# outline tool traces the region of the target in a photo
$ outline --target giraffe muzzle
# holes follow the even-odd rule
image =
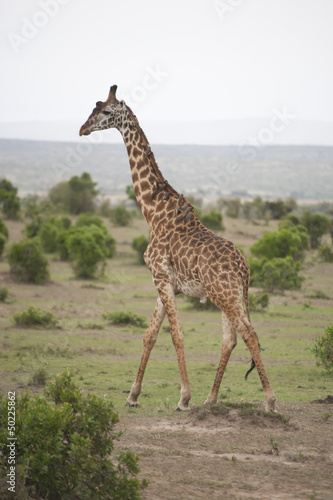
[[[90,135],[91,131],[89,129],[85,129],[85,125],[83,125],[80,129],[79,134],[80,136],[85,135]]]

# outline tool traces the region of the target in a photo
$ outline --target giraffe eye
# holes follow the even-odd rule
[[[111,113],[111,111],[103,111],[101,112],[105,115],[110,115]]]

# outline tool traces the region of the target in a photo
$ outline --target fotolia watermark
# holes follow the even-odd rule
[[[283,106],[282,110],[273,109],[271,118],[269,120],[268,126],[262,128],[254,135],[248,137],[246,142],[242,144],[238,148],[239,155],[244,156],[248,161],[253,161],[261,150],[273,143],[277,135],[284,131],[297,116],[287,111],[286,106]],[[229,186],[233,178],[241,174],[243,169],[239,162],[228,162],[220,172],[209,172],[208,177],[213,181],[205,189],[200,190],[200,195],[207,197],[215,197],[222,193],[220,192]]]
[[[213,0],[213,5],[214,9],[218,16],[221,21],[224,21],[227,15],[234,12],[244,1],[245,0]]]
[[[131,90],[130,94],[124,94],[124,100],[128,106],[135,108],[138,104],[142,102],[148,97],[149,93],[155,90],[169,74],[165,71],[160,69],[160,68],[157,64],[153,67],[149,66],[145,68],[145,74],[140,84],[134,86]]]
[[[68,4],[71,0],[40,0],[38,4],[40,9],[35,12],[29,20],[26,16],[21,18],[22,25],[21,23],[20,33],[10,32],[6,35],[14,51],[18,52],[21,47],[25,45],[38,34],[38,32],[46,26],[52,18],[56,17],[62,7]]]

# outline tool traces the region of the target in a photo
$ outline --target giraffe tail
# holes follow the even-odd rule
[[[251,322],[250,317],[249,299],[248,296],[248,285],[246,286],[244,286],[243,293],[243,299],[245,304],[247,316],[250,323]],[[253,357],[251,361],[251,366],[249,370],[246,372],[245,376],[245,380],[247,380],[248,376],[253,370],[256,366]],[[260,345],[259,340],[257,335],[258,344],[260,352],[262,350],[263,350]]]

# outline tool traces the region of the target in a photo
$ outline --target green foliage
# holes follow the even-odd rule
[[[43,283],[49,276],[48,268],[49,264],[47,259],[43,253],[41,243],[39,237],[37,237],[30,239],[24,239],[17,243],[12,244],[8,251],[7,257],[10,267],[10,271],[18,280],[39,284]]]
[[[251,286],[262,287],[266,292],[271,293],[282,292],[285,290],[295,290],[300,289],[304,278],[298,274],[301,268],[300,262],[296,262],[289,256],[282,258],[274,258],[271,260],[264,259],[260,260],[249,260],[251,272]]]
[[[66,243],[69,257],[73,262],[73,266],[76,276],[80,278],[95,278],[100,266],[100,273],[104,273],[105,262],[109,252],[106,245],[106,236],[104,230],[93,224],[91,226],[81,227],[77,227],[72,231],[70,230]]]
[[[264,312],[264,310],[268,307],[269,303],[269,294],[266,292],[262,293],[250,293],[248,294],[249,302],[249,308],[251,312]]]
[[[112,455],[115,440],[121,435],[115,432],[114,427],[119,420],[111,402],[104,398],[89,394],[85,396],[72,381],[72,372],[66,371],[51,382],[44,391],[44,395],[33,395],[26,393],[16,397],[16,418],[15,433],[17,438],[16,455],[16,497],[22,499],[34,498],[108,500],[139,500],[141,490],[149,484],[136,478],[139,471],[138,458],[130,451],[125,452],[116,457]],[[12,403],[10,396],[7,400],[1,393],[0,398],[0,468],[1,472],[0,487],[0,497],[5,500],[12,498],[12,493],[8,491],[7,477],[9,452],[7,423],[8,417],[8,409]]]
[[[187,296],[185,296],[186,301],[190,304],[191,308],[195,309],[196,310],[215,311],[219,311],[219,309],[208,297],[205,302],[201,302],[199,298]]]
[[[251,253],[257,257],[270,259],[277,258],[283,258],[289,256],[296,260],[300,260],[303,256],[304,252],[308,245],[308,238],[306,230],[303,226],[295,226],[293,230],[288,227],[284,226],[275,232],[266,232],[250,249]]]
[[[312,249],[318,248],[320,244],[322,236],[329,232],[332,223],[330,219],[326,216],[318,213],[314,213],[314,214],[309,211],[303,211],[301,218],[301,224],[307,228],[310,239],[310,245]]]
[[[145,263],[144,258],[144,254],[148,246],[149,242],[149,240],[143,235],[140,236],[132,240],[132,247],[138,254],[138,256],[139,264],[144,265]]]
[[[212,230],[223,230],[224,228],[222,222],[222,214],[213,210],[208,214],[204,215],[202,215],[200,219],[203,225]]]
[[[29,306],[27,310],[20,313],[17,313],[13,315],[14,322],[19,326],[28,327],[53,327],[57,326],[57,319],[52,313],[40,310],[40,308],[34,308],[33,306]]]
[[[226,215],[232,218],[238,218],[240,213],[241,205],[241,201],[238,197],[234,199],[228,199],[223,201],[223,205],[227,206],[226,207]]]
[[[77,219],[75,226],[78,227],[89,227],[93,225],[94,225],[102,229],[105,234],[107,233],[107,229],[102,219],[98,216],[90,214],[85,213],[81,213]]]
[[[318,253],[319,259],[324,262],[331,263],[333,263],[333,251],[331,247],[327,244],[320,246]]]
[[[138,205],[134,189],[134,188],[132,184],[126,187],[126,194],[128,195],[128,199],[134,201],[137,206],[139,206]]]
[[[102,318],[112,324],[119,325],[126,325],[130,324],[134,326],[142,327],[143,328],[147,328],[146,318],[144,316],[138,315],[132,312],[121,311],[119,312],[108,312],[102,314]]]
[[[132,218],[132,216],[130,212],[123,206],[117,206],[114,210],[113,208],[111,219],[113,223],[117,226],[124,226],[122,227],[128,226]]]
[[[0,302],[4,303],[7,299],[9,294],[9,289],[5,287],[0,287]]]
[[[2,234],[7,240],[9,236],[9,231],[6,225],[1,217],[0,218],[0,234]]]
[[[94,210],[95,199],[98,193],[96,189],[96,183],[94,183],[88,173],[83,173],[81,177],[77,176],[72,177],[69,181],[63,181],[52,188],[49,193],[49,198],[54,205],[66,212],[73,214],[79,214],[83,212],[90,212]]]
[[[5,246],[7,242],[7,239],[4,234],[0,233],[0,257],[1,257],[4,251]]]
[[[38,233],[40,238],[43,249],[46,253],[52,253],[57,251],[57,240],[59,232],[57,225],[53,222],[43,222]]]
[[[0,182],[0,207],[4,216],[8,219],[18,219],[20,212],[20,200],[17,195],[17,189],[11,183],[11,182],[3,178]]]
[[[317,359],[316,364],[318,366],[323,366],[328,372],[333,373],[333,326],[330,326],[325,329],[325,334],[315,339],[315,345],[311,350]]]

